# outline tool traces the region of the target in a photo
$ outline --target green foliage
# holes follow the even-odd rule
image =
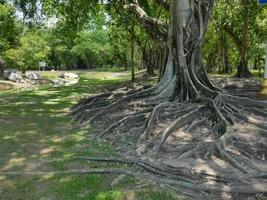
[[[85,0],[64,0],[60,1],[56,0],[13,0],[14,7],[4,1],[0,1],[0,54],[4,54],[5,61],[9,66],[23,69],[32,68],[36,68],[40,59],[45,59],[51,68],[71,69],[90,68],[106,68],[110,66],[115,66],[127,68],[130,63],[130,46],[132,38],[135,43],[135,65],[138,66],[145,63],[144,58],[151,57],[150,61],[154,59],[153,54],[160,55],[162,50],[158,47],[165,44],[160,44],[153,41],[150,34],[145,30],[138,18],[128,12],[122,8],[124,4],[133,2],[130,0],[125,1],[113,0],[104,1],[96,0],[89,1]],[[230,36],[224,31],[224,27],[229,27],[240,41],[242,38],[242,34],[244,11],[244,4],[239,0],[221,0],[216,2],[213,17],[206,35],[205,45],[203,54],[204,62],[209,72],[229,73],[234,72],[239,61],[240,53],[236,44]],[[258,7],[256,0],[247,0],[249,9],[249,40],[248,57],[250,66],[262,66],[264,53],[263,44],[266,39],[267,15],[266,9]],[[141,7],[146,11],[149,16],[159,18],[164,21],[168,21],[168,13],[153,0],[139,1]],[[21,12],[23,20],[15,17],[15,11]],[[131,34],[132,21],[136,25],[132,36]],[[46,22],[50,20],[54,21],[50,25]],[[155,63],[151,62],[149,64],[155,66]]]
[[[96,66],[103,66],[109,64],[114,64],[109,62],[111,62],[111,47],[109,42],[108,41],[108,37],[105,30],[101,29],[98,30],[94,31],[82,31],[80,32],[75,40],[75,46],[73,46],[72,51],[74,54],[84,60],[88,68],[90,68]]]
[[[242,42],[244,18],[245,14],[248,14],[248,59],[250,68],[256,69],[263,66],[262,62],[264,55],[264,49],[262,44],[265,42],[266,38],[267,19],[266,9],[258,6],[256,0],[248,0],[249,4],[247,4],[248,8],[248,13],[245,13],[243,1],[237,0],[230,1],[228,0],[221,0],[216,2],[211,23],[209,25],[205,41],[203,54],[205,65],[208,71],[213,73],[217,72],[222,73],[230,73],[234,71],[239,63],[240,55],[240,47]],[[229,34],[230,31],[233,35]],[[227,28],[229,32],[226,31]]]
[[[32,69],[38,69],[38,64],[39,62],[47,59],[50,52],[50,47],[49,47],[44,35],[41,31],[35,31],[35,30],[29,32],[20,38],[20,46],[16,48],[12,48],[8,50],[4,53],[4,58],[8,66],[18,68],[24,71],[29,68]]]
[[[16,35],[17,37],[18,31],[15,22],[15,17],[14,15],[15,11],[10,5],[2,3],[0,3],[0,55],[7,49],[11,46],[15,44],[16,40]]]

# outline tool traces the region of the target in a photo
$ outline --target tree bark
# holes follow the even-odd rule
[[[248,40],[249,22],[249,3],[247,0],[243,0],[244,14],[243,20],[242,37],[242,41],[240,49],[240,60],[239,65],[237,69],[237,76],[240,78],[248,78],[252,77],[252,75],[249,70],[248,67]]]
[[[249,5],[249,1],[247,0],[242,0],[243,8],[243,21],[242,34],[241,38],[235,33],[234,33],[233,29],[226,25],[224,26],[224,30],[233,40],[239,52],[240,58],[239,57],[239,62],[237,68],[237,77],[242,78],[248,78],[252,77],[252,75],[248,67],[248,43],[249,19],[250,12]]]
[[[5,66],[3,61],[0,55],[0,76],[4,76],[4,70]]]
[[[135,39],[134,32],[134,20],[132,17],[131,32],[131,79],[133,83],[135,80],[135,73],[134,64],[135,66],[134,61],[134,43]]]

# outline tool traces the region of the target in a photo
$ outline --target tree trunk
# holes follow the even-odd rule
[[[134,64],[135,66],[134,61],[134,39],[135,41],[134,32],[134,19],[132,18],[131,33],[131,79],[133,83],[135,80],[135,73]]]
[[[147,59],[147,67],[146,65],[147,69],[147,73],[150,75],[154,75],[154,68],[156,63],[154,61],[154,55],[152,51],[150,51],[148,55],[149,57]]]
[[[0,76],[4,76],[4,67],[5,69],[4,63],[0,55]]]
[[[186,1],[171,1],[170,10],[170,20],[168,34],[168,47],[169,51],[168,60],[161,82],[159,84],[167,85],[158,96],[159,98],[168,97],[172,99],[178,99],[183,101],[200,97],[200,94],[203,94],[215,97],[217,93],[215,89],[208,79],[207,74],[202,63],[202,45],[205,31],[206,31],[212,8],[213,4],[213,1],[200,1],[196,2]]]
[[[5,66],[3,61],[0,55],[0,76],[4,76],[4,74]]]
[[[237,68],[237,76],[240,78],[248,78],[252,77],[252,75],[249,70],[248,67],[248,40],[249,22],[249,2],[248,2],[245,0],[243,0],[244,12],[242,33],[242,41],[240,49],[240,59],[239,64]]]

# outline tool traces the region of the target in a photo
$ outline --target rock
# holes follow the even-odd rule
[[[10,80],[14,82],[24,82],[24,81],[21,75],[17,73],[12,72],[8,78]]]
[[[59,74],[58,76],[59,78],[68,79],[79,79],[79,76],[77,74],[64,72],[64,73]]]
[[[66,82],[63,80],[52,80],[52,83],[56,86],[60,86],[65,84]]]
[[[33,80],[40,80],[40,75],[38,73],[32,72],[26,72],[25,75],[28,79]]]
[[[5,70],[4,75],[5,78],[11,81],[16,82],[24,82],[24,79],[22,77],[21,72],[20,72],[16,70],[12,69],[13,70]]]
[[[21,74],[18,70],[14,69],[6,69],[8,70],[4,70],[4,76],[7,80],[8,78],[8,77],[12,72],[16,73],[20,73]]]

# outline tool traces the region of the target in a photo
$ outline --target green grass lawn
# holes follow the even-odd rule
[[[95,142],[89,138],[99,131],[92,128],[82,129],[78,129],[76,124],[70,122],[70,118],[66,115],[69,111],[69,108],[77,102],[82,97],[89,94],[95,94],[102,90],[108,85],[121,83],[131,77],[125,72],[121,73],[99,72],[79,72],[81,78],[78,84],[70,86],[54,87],[44,87],[28,91],[20,91],[4,92],[0,93],[0,171],[52,171],[70,169],[79,169],[91,167],[105,167],[107,164],[89,163],[72,158],[77,155],[88,156],[116,156],[117,152],[108,144],[103,142]],[[82,175],[78,176],[68,175],[45,175],[36,177],[24,176],[0,176],[0,200],[34,200],[77,200],[81,199],[96,200],[153,200],[184,199],[180,196],[169,192],[160,191],[148,185],[140,190],[134,190],[135,186],[146,184],[145,180],[134,180],[126,177],[120,184],[115,187],[109,185],[116,176],[110,176]],[[45,72],[41,75],[51,79],[56,77],[55,73],[51,72]]]

